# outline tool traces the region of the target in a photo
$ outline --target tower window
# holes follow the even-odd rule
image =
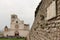
[[[15,22],[18,23],[18,21]]]

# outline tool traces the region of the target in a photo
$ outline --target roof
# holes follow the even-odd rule
[[[35,18],[41,5],[42,1],[41,1],[37,7],[35,13]]]
[[[10,14],[13,15],[18,16],[15,14]]]
[[[29,26],[29,24],[24,24],[24,26]]]

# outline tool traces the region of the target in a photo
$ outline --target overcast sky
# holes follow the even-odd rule
[[[17,14],[19,18],[20,19],[25,20],[23,21],[27,24],[30,24],[30,27],[32,25],[34,18],[34,13],[36,8],[40,1],[41,0],[0,0],[0,30],[2,30],[3,29],[5,25],[10,26],[10,20],[11,14]]]

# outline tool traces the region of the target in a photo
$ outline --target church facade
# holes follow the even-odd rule
[[[35,19],[33,24],[29,35],[31,36],[29,36],[30,40],[60,40],[60,0],[41,0],[41,1],[38,6],[35,12]]]
[[[5,37],[10,36],[14,36],[27,37],[29,34],[29,24],[24,24],[24,21],[20,20],[17,16],[18,15],[13,14],[12,13],[11,18],[10,28],[9,28],[6,26],[5,26],[3,34]]]

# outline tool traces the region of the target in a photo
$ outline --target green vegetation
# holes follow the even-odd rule
[[[0,38],[0,40],[25,40],[25,38]]]

